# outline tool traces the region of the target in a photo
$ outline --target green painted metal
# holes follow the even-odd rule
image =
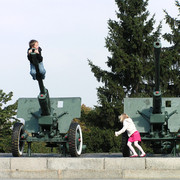
[[[176,141],[180,140],[180,138],[173,133],[177,133],[180,129],[180,98],[162,98],[160,87],[160,62],[161,42],[154,42],[154,52],[155,60],[154,58],[155,66],[155,83],[153,95],[153,98],[124,98],[124,112],[128,114],[133,119],[136,126],[138,130],[142,135],[142,139],[153,142],[151,143],[154,149],[160,148],[163,152],[166,149],[173,149],[172,153],[176,154]]]
[[[124,112],[128,114],[133,120],[138,130],[142,133],[146,133],[150,132],[150,117],[151,115],[155,116],[155,114],[152,114],[153,100],[152,98],[125,98],[124,101]],[[169,117],[168,122],[168,127],[171,133],[172,132],[178,132],[178,131],[180,127],[180,98],[162,98],[162,111],[164,114],[156,114],[165,117],[165,112],[167,112],[168,115],[172,112],[176,110],[178,112]],[[164,120],[157,118],[153,123],[165,121],[165,118]],[[142,113],[143,113],[143,115],[139,114]],[[169,108],[169,104],[171,105]],[[140,111],[140,113],[137,112]],[[144,118],[143,116],[144,114]]]
[[[50,98],[52,113],[52,115],[48,116],[41,116],[42,112],[37,98],[20,98],[18,101],[18,108],[17,117],[25,120],[25,130],[29,132],[30,133],[38,133],[40,129],[40,124],[43,125],[52,125],[53,123],[53,118],[57,116],[58,122],[58,129],[61,135],[62,134],[66,134],[69,129],[70,124],[71,122],[74,118],[78,118],[80,117],[81,109],[81,98],[77,97],[72,97],[74,98]],[[63,113],[67,113],[65,114],[63,116]]]
[[[153,114],[160,114],[161,112],[162,101],[161,99],[160,82],[160,57],[161,47],[161,43],[159,42],[154,42],[154,53],[155,59],[154,57],[155,71],[155,85],[153,95]]]
[[[51,106],[50,101],[49,94],[47,89],[46,88],[44,94],[40,93],[38,97],[38,99],[41,109],[42,113],[41,111],[42,115],[47,116],[45,115],[50,115],[51,113]]]
[[[38,119],[38,124],[41,125],[45,125],[43,126],[49,125],[53,125],[53,118],[54,120],[53,116],[43,116],[39,118]]]
[[[28,152],[27,153],[30,158],[31,155],[31,142],[28,142]]]

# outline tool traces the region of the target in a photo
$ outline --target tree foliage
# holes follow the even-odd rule
[[[163,38],[168,42],[170,43],[170,46],[168,47],[163,48],[161,66],[161,76],[163,77],[162,80],[162,89],[164,93],[164,96],[178,96],[180,95],[179,91],[180,87],[180,20],[177,18],[175,18],[170,16],[167,11],[163,11],[165,12],[165,19],[167,24],[169,25],[171,31],[172,32],[163,34]],[[179,11],[178,17],[179,15],[180,17],[180,5],[179,1],[175,1],[177,7]]]
[[[123,112],[123,97],[143,97],[147,96],[151,98],[154,86],[154,61],[153,42],[159,40],[161,35],[160,31],[162,27],[160,23],[156,30],[154,27],[155,19],[154,21],[155,16],[149,17],[149,13],[146,8],[148,4],[148,0],[115,0],[118,7],[117,18],[119,20],[109,20],[108,23],[109,32],[106,41],[106,47],[110,53],[106,63],[110,70],[104,70],[93,64],[93,62],[89,60],[89,64],[93,73],[97,80],[99,82],[103,83],[103,86],[99,87],[97,91],[99,105],[86,116],[86,122],[95,126],[90,132],[90,137],[87,141],[91,151],[99,151],[94,147],[98,147],[101,151],[110,152],[113,144],[116,151],[119,147],[118,143],[113,138],[113,130],[120,126],[117,122],[117,115]],[[160,84],[163,96],[179,96],[180,82],[180,23],[179,19],[171,17],[165,10],[165,19],[171,30],[171,33],[165,33],[162,37],[169,42],[172,46],[163,48],[160,59],[160,65],[161,71]],[[176,5],[180,12],[180,5],[179,1],[175,1]],[[108,145],[108,147],[103,147],[103,138]],[[107,132],[107,140],[104,136],[105,131]],[[144,147],[148,153],[151,149]],[[95,141],[95,145],[91,144],[91,140]],[[107,141],[111,139],[111,144]]]
[[[149,11],[147,11],[148,0],[115,0],[119,10],[116,14],[118,20],[109,20],[108,23],[109,32],[106,41],[106,47],[111,54],[108,58],[106,63],[110,70],[111,71],[102,70],[99,66],[94,65],[92,61],[89,61],[89,64],[94,75],[98,81],[105,84],[97,89],[98,101],[100,105],[96,107],[97,113],[102,125],[108,128],[113,127],[117,124],[117,115],[123,112],[123,97],[144,96],[149,94],[152,89],[152,86],[147,86],[147,83],[152,85],[153,79],[152,73],[153,53],[153,42],[157,40],[160,34],[161,24],[158,27],[156,31],[154,31],[154,25],[155,21],[153,16],[149,19]]]
[[[1,90],[0,91],[0,152],[11,152],[11,139],[12,125],[17,121],[15,117],[17,108],[17,102],[13,103],[15,104],[8,105],[8,102],[12,99],[13,93],[11,92],[7,94]]]

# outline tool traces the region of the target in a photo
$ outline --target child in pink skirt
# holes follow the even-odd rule
[[[140,158],[141,157],[145,157],[146,155],[142,148],[138,143],[138,140],[140,143],[141,139],[140,134],[137,130],[134,123],[130,117],[128,115],[124,113],[125,114],[123,114],[118,117],[121,123],[122,121],[123,125],[123,128],[119,131],[115,132],[115,136],[118,136],[123,133],[127,130],[128,135],[129,137],[128,142],[127,144],[131,151],[133,153],[131,157],[138,157],[138,155],[135,150],[133,146],[132,145],[133,141],[134,142],[134,146],[138,148],[141,152]]]

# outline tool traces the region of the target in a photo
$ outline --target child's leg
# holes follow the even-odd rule
[[[44,69],[43,62],[40,62],[39,65],[39,71],[42,76],[42,79],[46,78],[45,77],[46,70]]]
[[[137,154],[134,148],[133,147],[131,142],[129,140],[127,144],[131,151],[132,151],[133,155],[137,155]]]
[[[141,152],[143,156],[145,153],[141,146],[138,144],[138,141],[135,141],[134,144],[135,148],[136,146]]]
[[[30,67],[30,73],[34,80],[36,80],[36,71],[35,67],[31,62]]]

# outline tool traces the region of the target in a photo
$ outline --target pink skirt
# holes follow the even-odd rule
[[[136,131],[129,137],[128,141],[133,142],[137,141],[141,141],[140,133],[137,131]]]

